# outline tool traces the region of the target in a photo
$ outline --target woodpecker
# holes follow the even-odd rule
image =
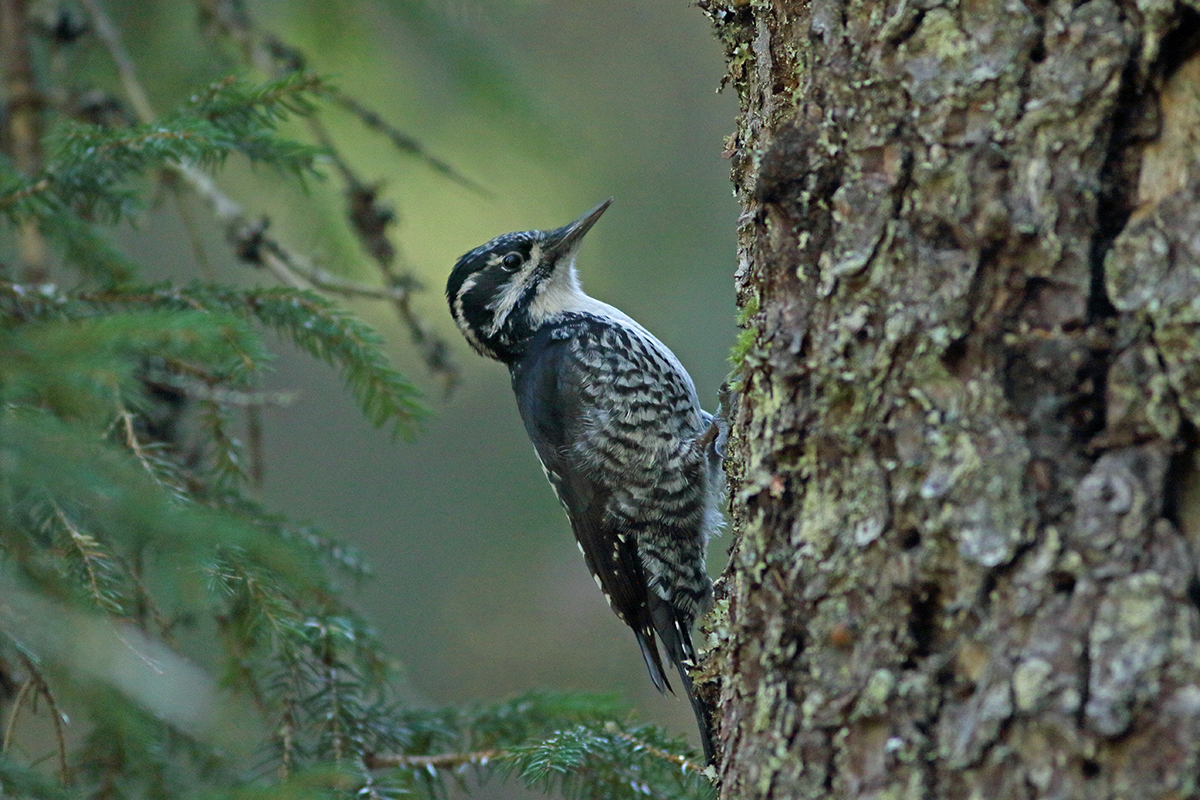
[[[547,478],[565,510],[588,569],[618,618],[632,629],[654,685],[660,692],[671,691],[659,647],[676,670],[695,712],[707,761],[714,759],[707,708],[696,698],[687,668],[696,662],[690,628],[711,603],[712,585],[704,566],[706,546],[721,524],[723,424],[701,408],[692,379],[675,356],[663,343],[623,312],[582,292],[574,261],[583,238],[612,202],[610,198],[562,228],[504,234],[461,256],[448,279],[446,294],[453,317],[469,344],[482,355],[507,365],[519,411]]]

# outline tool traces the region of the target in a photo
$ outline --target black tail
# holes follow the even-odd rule
[[[695,716],[699,732],[706,765],[716,765],[715,751],[711,736],[711,712],[705,703],[696,696],[691,679],[687,672],[687,666],[681,662],[676,662],[677,668]]]
[[[711,712],[703,702],[696,696],[691,678],[687,670],[697,662],[689,630],[671,604],[650,592],[650,613],[653,629],[636,635],[652,680],[659,691],[673,690],[664,673],[655,640],[656,636],[670,660],[675,666],[696,718],[706,764],[715,764],[715,751],[711,736]]]

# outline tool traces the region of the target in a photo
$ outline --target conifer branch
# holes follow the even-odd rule
[[[224,226],[227,238],[242,261],[268,268],[284,285],[301,288],[307,283],[325,291],[351,296],[385,299],[392,302],[414,343],[421,351],[427,367],[442,379],[444,390],[449,393],[458,382],[457,370],[450,358],[448,347],[410,307],[408,287],[415,281],[391,273],[390,263],[381,265],[388,286],[382,290],[331,277],[314,266],[309,259],[292,251],[267,233],[269,219],[252,222],[242,207],[218,189],[208,176],[190,164],[180,162],[168,166],[195,192],[204,199],[219,222]],[[101,38],[118,68],[123,85],[140,119],[145,123],[153,119],[153,110],[137,76],[133,63],[99,0],[86,0],[86,5]],[[357,223],[354,228],[361,238],[368,227]],[[268,95],[261,98],[265,103],[278,98]],[[339,157],[340,169],[346,167]]]
[[[91,595],[97,606],[108,611],[118,612],[122,609],[112,596],[104,592],[100,584],[99,568],[96,562],[102,557],[99,545],[95,538],[82,532],[70,519],[56,503],[53,510],[79,556],[84,566]]]
[[[16,205],[22,201],[48,191],[51,187],[51,180],[46,176],[29,185],[21,188],[0,197],[0,208]],[[40,280],[26,278],[23,282],[40,282]]]
[[[608,726],[605,730],[615,737],[633,745],[634,751],[643,751],[655,757],[679,766],[684,773],[691,771],[699,774],[704,772],[704,765],[679,754],[673,753],[644,741],[628,733],[618,730],[613,726]]]
[[[196,0],[199,9],[217,29],[237,45],[246,63],[267,75],[276,76],[305,70],[308,60],[301,50],[258,26],[240,3],[226,0]],[[363,126],[384,136],[397,151],[415,157],[439,174],[484,197],[491,197],[492,193],[460,172],[446,161],[434,155],[414,136],[404,133],[356,98],[335,87],[324,86],[318,91],[331,101],[359,119]]]
[[[389,753],[385,754],[367,753],[364,757],[364,763],[368,769],[399,768],[417,770],[454,770],[466,765],[486,766],[491,762],[505,759],[513,756],[513,751],[497,748],[489,748],[475,751],[451,752],[432,755],[411,755],[400,753]],[[691,772],[702,775],[705,766],[682,755],[671,752],[621,730],[613,722],[604,725],[604,733],[631,745],[634,752],[643,752],[651,756],[679,767],[683,773]]]
[[[381,299],[391,301],[415,345],[419,348],[428,369],[441,378],[444,390],[449,393],[458,382],[458,371],[449,355],[449,348],[411,308],[409,287],[416,283],[412,279],[398,276],[385,269],[386,286],[382,289],[334,278],[313,265],[310,259],[292,250],[266,232],[270,224],[268,217],[253,222],[242,206],[220,190],[209,176],[191,164],[180,162],[167,165],[194,192],[204,200],[219,223],[224,227],[227,239],[241,261],[267,268],[281,283],[296,288],[310,286],[345,296]],[[86,0],[85,4],[101,39],[118,69],[123,86],[140,120],[146,124],[154,119],[154,111],[137,76],[136,69],[115,28],[99,0]],[[261,100],[268,101],[281,97],[267,95]]]
[[[396,270],[397,250],[387,237],[387,227],[395,221],[395,214],[378,202],[379,187],[369,184],[360,178],[342,155],[318,117],[310,116],[307,121],[315,138],[323,147],[343,180],[347,202],[347,218],[364,249],[376,263],[385,284],[382,298],[391,301],[412,342],[420,351],[428,369],[441,379],[444,394],[449,395],[459,382],[459,372],[451,357],[448,346],[410,306],[411,288],[419,284],[408,269]],[[238,45],[246,62],[275,77],[304,70],[306,59],[298,49],[259,29],[240,4],[199,2],[200,7],[223,33]],[[383,118],[343,92],[323,85],[319,92],[359,117],[369,128],[382,132],[402,151],[418,156],[437,171],[467,187],[486,195],[486,191],[442,161],[429,155],[417,141],[385,123]],[[310,280],[313,286],[352,296],[373,296],[359,288]],[[288,258],[284,264],[289,272],[308,277],[314,270]]]
[[[344,296],[388,300],[394,305],[412,340],[421,351],[427,368],[442,379],[444,389],[448,394],[458,384],[458,370],[449,355],[449,347],[411,308],[408,286],[414,282],[386,271],[387,286],[374,287],[338,278],[315,266],[309,258],[291,250],[266,232],[270,221],[265,217],[253,223],[239,204],[224,194],[206,174],[189,165],[177,165],[177,170],[193,191],[206,201],[215,217],[224,226],[227,238],[241,260],[265,267],[282,283],[293,288],[305,288],[309,285],[327,292]]]
[[[491,762],[508,755],[508,751],[500,749],[486,749],[475,751],[430,755],[382,754],[368,753],[364,755],[364,765],[371,770],[394,768],[432,771],[441,770],[451,771],[467,765],[487,766]]]
[[[39,758],[0,752],[0,792],[44,799],[64,797],[38,764],[57,755],[61,782],[78,781],[88,797],[262,792],[305,798],[356,796],[389,800],[414,790],[440,796],[470,768],[482,777],[511,774],[526,785],[569,794],[633,799],[652,790],[665,800],[695,796],[700,781],[682,743],[651,727],[624,727],[625,706],[605,697],[537,692],[471,709],[423,709],[395,700],[390,663],[374,633],[341,598],[343,579],[368,573],[358,553],[323,535],[270,514],[252,498],[256,460],[252,419],[249,463],[236,412],[287,402],[288,395],[260,390],[266,328],[337,368],[368,419],[407,434],[420,416],[415,389],[386,361],[378,334],[308,286],[333,294],[391,302],[439,375],[454,375],[437,340],[408,306],[417,285],[389,237],[392,213],[315,120],[312,138],[329,145],[351,225],[382,276],[377,288],[332,275],[270,234],[268,219],[254,220],[200,169],[232,153],[287,169],[307,169],[312,149],[289,143],[276,133],[283,116],[310,112],[309,97],[338,102],[277,39],[253,34],[252,49],[270,41],[279,47],[272,70],[291,59],[282,77],[258,87],[230,79],[213,84],[167,115],[156,116],[102,0],[81,0],[100,41],[108,48],[140,123],[57,126],[42,173],[22,175],[0,164],[0,214],[14,221],[30,220],[63,257],[65,279],[22,284],[0,279],[0,435],[0,550],[0,660],[19,653],[16,680],[0,679],[15,701],[0,723],[0,751],[15,749],[44,697],[53,717],[57,749]],[[136,283],[140,267],[104,240],[101,222],[123,219],[147,194],[144,177],[156,173],[210,205],[242,261],[271,270],[283,285],[266,288]],[[224,712],[192,728],[193,711],[220,706],[231,689],[247,696],[270,728],[252,732],[267,753],[259,785],[247,786]],[[136,642],[99,651],[90,636],[117,626]],[[152,657],[168,664],[169,689],[159,692],[143,669]],[[82,721],[69,738],[58,702],[67,690]],[[340,104],[369,125],[387,126],[351,100]],[[212,8],[238,12],[239,0],[208,0]],[[116,663],[132,649],[139,668],[131,673]]]
[[[156,471],[151,464],[138,439],[135,432],[133,415],[118,403],[118,420],[121,422],[126,445],[145,470],[157,481],[159,477]]]

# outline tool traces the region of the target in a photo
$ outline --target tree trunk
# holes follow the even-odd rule
[[[736,540],[729,572],[719,588],[715,651],[706,664],[724,751],[719,770],[725,798],[887,797],[891,798],[1182,797],[1200,794],[1200,526],[1196,428],[1200,413],[1200,169],[1195,169],[1200,114],[1200,13],[1165,0],[1024,1],[701,0],[729,53],[729,76],[741,97],[741,116],[729,149],[742,205],[737,288],[753,339],[740,368],[740,398],[729,465]]]

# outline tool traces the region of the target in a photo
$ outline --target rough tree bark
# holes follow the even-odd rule
[[[729,147],[740,202],[738,293],[754,339],[740,370],[741,396],[730,465],[736,540],[731,567],[719,590],[714,652],[706,663],[724,751],[719,770],[724,798],[887,797],[891,798],[1182,797],[1200,794],[1200,523],[1196,450],[1200,402],[1200,169],[1195,168],[1200,123],[1200,6],[1164,0],[886,0],[700,0],[727,49],[742,111]]]

